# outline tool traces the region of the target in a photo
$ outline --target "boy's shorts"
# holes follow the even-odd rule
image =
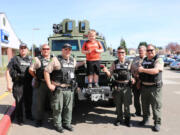
[[[87,61],[87,75],[91,75],[95,73],[95,74],[99,75],[100,69],[100,61],[99,60],[97,61]]]

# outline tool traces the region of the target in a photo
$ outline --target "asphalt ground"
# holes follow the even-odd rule
[[[0,120],[3,118],[4,114],[8,111],[9,107],[13,104],[14,100],[12,94],[12,93],[7,91],[7,87],[6,80],[4,76],[0,76]]]
[[[163,89],[163,97],[162,101],[163,105],[162,112],[162,122],[161,131],[157,133],[152,131],[153,124],[152,115],[152,111],[151,113],[150,124],[145,127],[139,127],[138,122],[142,120],[142,117],[132,117],[133,127],[129,128],[124,125],[121,125],[117,127],[112,124],[116,118],[115,112],[115,108],[107,105],[108,104],[103,102],[99,103],[80,102],[77,108],[74,109],[73,115],[73,119],[72,124],[74,128],[74,132],[70,132],[65,129],[64,135],[126,135],[152,135],[156,134],[161,135],[179,135],[180,118],[179,114],[180,114],[180,71],[173,71],[166,68],[163,74],[163,80],[164,84]],[[51,121],[49,123],[46,115],[43,127],[36,128],[33,121],[25,120],[25,124],[23,126],[19,126],[15,121],[12,123],[8,133],[8,135],[25,135],[23,134],[30,135],[55,135],[60,134],[53,129]],[[133,113],[135,108],[131,104],[131,112]]]

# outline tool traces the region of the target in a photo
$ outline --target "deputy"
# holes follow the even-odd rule
[[[125,59],[125,54],[126,56],[125,50],[124,48],[120,46],[117,51],[118,56],[118,60],[115,60],[110,69],[110,71],[105,67],[104,66],[103,70],[109,77],[112,76],[114,77],[115,81],[115,86],[114,95],[116,107],[117,114],[117,118],[114,124],[117,126],[118,126],[123,123],[123,103],[124,105],[124,110],[125,124],[129,127],[133,126],[132,125],[130,121],[130,106],[132,103],[132,95],[130,85],[130,83],[134,83],[135,81],[131,76],[130,67],[131,69],[131,63],[130,61]]]
[[[58,132],[63,133],[63,128],[64,128],[70,131],[73,131],[73,128],[71,124],[72,116],[73,96],[73,88],[72,84],[74,84],[74,77],[75,79],[74,73],[76,62],[74,58],[70,57],[72,48],[70,44],[64,44],[62,48],[62,55],[60,55],[56,57],[54,57],[47,67],[45,69],[44,74],[45,80],[49,89],[53,92],[52,99],[53,118],[55,127]],[[51,74],[51,81],[50,78],[50,72]]]
[[[162,58],[158,57],[155,50],[155,46],[154,46],[150,44],[150,45],[147,46],[147,57],[143,59],[142,66],[140,66],[138,70],[140,73],[140,79],[142,83],[142,90],[141,94],[142,104],[143,115],[143,119],[139,124],[142,126],[146,125],[149,123],[148,114],[149,104],[151,104],[153,113],[154,125],[153,130],[158,132],[159,130],[160,132],[161,118],[161,111],[162,105],[161,101],[162,93],[162,73],[164,65]]]
[[[52,56],[50,56],[50,48],[48,44],[43,44],[41,47],[41,55],[38,56],[34,58],[31,65],[29,69],[29,73],[34,77],[36,82],[34,83],[38,86],[34,86],[36,87],[36,94],[33,94],[37,96],[33,97],[37,99],[35,99],[36,103],[36,110],[35,108],[36,116],[36,126],[38,127],[42,125],[44,113],[45,111],[45,107],[48,105],[46,104],[51,105],[45,101],[50,101],[51,92],[50,91],[46,84],[45,80],[44,79],[44,69],[49,63],[52,58]]]
[[[31,112],[32,98],[32,88],[31,84],[32,78],[28,71],[28,69],[32,60],[30,56],[28,56],[28,49],[26,44],[22,43],[19,48],[19,55],[13,57],[9,63],[7,67],[6,75],[7,81],[7,88],[9,91],[13,90],[13,95],[15,99],[16,104],[15,115],[17,119],[17,121],[19,125],[23,125],[23,102],[25,106],[25,112],[27,120],[28,119],[33,120]],[[10,83],[10,82],[12,78],[13,86],[13,88]]]
[[[141,88],[140,86],[141,82],[140,82],[138,69],[143,60],[146,56],[146,46],[143,45],[138,48],[139,54],[139,56],[136,56],[133,61],[132,63],[131,70],[132,74],[136,81],[137,82],[133,85],[132,89],[134,96],[134,100],[135,114],[134,112],[133,116],[141,116],[141,107],[140,98]]]

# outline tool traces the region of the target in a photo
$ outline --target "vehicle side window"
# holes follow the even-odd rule
[[[66,43],[71,44],[72,48],[72,51],[79,51],[78,40],[52,40],[52,51],[61,51],[62,50],[62,46]]]

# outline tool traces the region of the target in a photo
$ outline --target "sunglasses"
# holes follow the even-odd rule
[[[50,50],[50,48],[42,48],[42,50]]]
[[[153,52],[154,50],[155,49],[151,49],[147,50],[147,52]]]
[[[20,47],[20,49],[26,49],[28,47]]]
[[[67,51],[69,50],[70,51],[73,49],[67,48],[63,50]]]
[[[118,54],[124,54],[126,52],[118,52]]]

